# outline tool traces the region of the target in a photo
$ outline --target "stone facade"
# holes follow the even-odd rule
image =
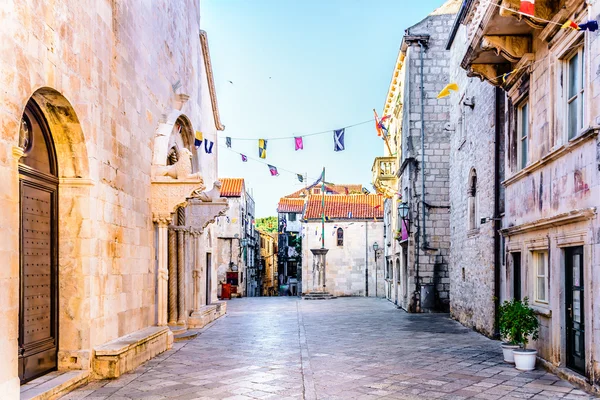
[[[450,61],[449,82],[458,83],[459,91],[448,97],[450,108],[449,129],[452,133],[450,144],[450,223],[451,253],[449,269],[451,298],[450,307],[452,316],[463,324],[489,336],[495,334],[495,316],[496,276],[501,256],[495,217],[503,215],[503,192],[499,194],[503,159],[503,135],[499,135],[497,144],[496,129],[502,132],[503,125],[498,125],[497,118],[503,115],[504,95],[500,92],[497,100],[496,88],[480,79],[468,76],[459,65],[466,48],[466,28],[458,23],[448,44],[451,53]]]
[[[365,296],[368,282],[368,297],[385,297],[385,288],[383,255],[379,255],[376,264],[373,243],[378,242],[381,246],[381,239],[383,235],[383,220],[376,222],[372,220],[348,219],[325,223],[325,248],[329,249],[326,258],[326,283],[327,291],[335,296]],[[309,249],[321,248],[321,221],[309,221],[302,224],[303,235],[302,258],[302,270],[303,294],[322,290],[316,286],[316,278],[313,272],[313,256]],[[338,245],[337,231],[340,227],[343,231],[343,245]]]
[[[163,322],[157,314],[166,291],[157,290],[157,279],[166,272],[166,230],[175,208],[167,209],[165,214],[152,213],[162,204],[184,204],[195,188],[202,190],[217,179],[217,149],[209,155],[193,146],[194,131],[202,131],[205,138],[215,142],[217,129],[223,129],[218,118],[205,35],[200,29],[200,6],[196,1],[137,3],[94,1],[37,2],[22,0],[8,0],[0,5],[3,22],[0,32],[1,54],[0,67],[3,89],[0,96],[0,176],[4,185],[0,201],[3,210],[0,214],[1,252],[5,265],[0,276],[0,315],[5,324],[0,339],[0,391],[5,398],[17,398],[19,394],[19,350],[20,192],[28,151],[26,137],[30,127],[22,125],[24,109],[34,109],[48,132],[56,163],[53,181],[57,181],[55,227],[57,249],[54,277],[57,283],[58,369],[90,369],[97,346]],[[151,188],[155,177],[165,173],[169,149],[178,135],[185,137],[183,145],[192,155],[188,176],[178,175],[179,197],[161,198]],[[207,239],[209,229],[202,231],[204,251],[216,252],[216,243]],[[180,131],[174,129],[178,121],[184,125]]]
[[[489,3],[473,1],[466,3],[462,20],[467,30],[467,45],[461,64],[471,76],[478,76],[506,91],[505,135],[506,141],[505,173],[506,207],[502,232],[505,241],[506,263],[501,272],[502,281],[501,298],[528,297],[540,321],[540,339],[533,344],[548,367],[585,386],[600,387],[600,319],[594,307],[600,300],[600,285],[594,277],[600,273],[600,220],[597,212],[600,196],[600,166],[598,128],[600,122],[599,79],[600,51],[598,33],[559,28],[568,18],[580,23],[588,19],[597,19],[600,9],[596,1],[588,5],[582,1],[567,2],[564,7],[554,2],[540,1],[535,4],[536,19],[516,14],[518,2],[502,1],[503,9]]]
[[[262,289],[261,296],[272,296],[276,294],[278,290],[278,276],[277,272],[278,258],[277,234],[259,231],[260,258],[262,275]]]
[[[397,81],[397,87],[390,90],[391,95],[386,99],[386,109],[394,114],[389,122],[390,140],[395,148],[398,183],[389,206],[390,216],[396,223],[395,228],[389,223],[390,228],[400,232],[400,243],[393,246],[386,259],[387,269],[392,271],[391,286],[387,291],[392,299],[402,308],[415,312],[439,310],[445,311],[449,309],[449,297],[450,281],[448,270],[450,244],[449,181],[450,131],[447,127],[449,112],[448,99],[436,99],[437,94],[448,83],[449,63],[449,52],[444,48],[460,1],[450,0],[423,20],[407,29],[403,39],[392,82]],[[399,196],[409,209],[406,239],[402,240],[402,224],[397,216],[397,202]],[[422,132],[424,136],[424,155],[421,140]]]

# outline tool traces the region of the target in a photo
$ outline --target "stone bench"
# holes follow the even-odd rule
[[[94,348],[92,364],[93,376],[96,379],[109,379],[116,378],[129,371],[134,369],[144,362],[167,350],[172,347],[173,339],[172,333],[167,326],[153,326],[132,333],[116,339]]]
[[[226,312],[227,303],[219,301],[209,305],[201,307],[198,311],[193,312],[188,319],[188,327],[193,328],[202,328],[217,319],[224,315]]]

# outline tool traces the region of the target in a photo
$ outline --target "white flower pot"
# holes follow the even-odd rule
[[[513,352],[515,364],[516,369],[523,371],[531,371],[535,369],[537,350],[531,349],[514,349]]]
[[[503,353],[504,361],[508,363],[514,364],[515,363],[513,355],[513,350],[521,348],[519,347],[521,346],[502,342],[501,345]]]

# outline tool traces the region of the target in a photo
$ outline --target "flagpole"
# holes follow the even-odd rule
[[[322,249],[324,249],[325,248],[324,243],[324,233],[325,227],[324,229],[325,219],[325,167],[323,168],[322,177]]]

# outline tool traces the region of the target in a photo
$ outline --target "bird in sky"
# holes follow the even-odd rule
[[[231,84],[233,84],[233,82],[231,80],[227,81]]]

